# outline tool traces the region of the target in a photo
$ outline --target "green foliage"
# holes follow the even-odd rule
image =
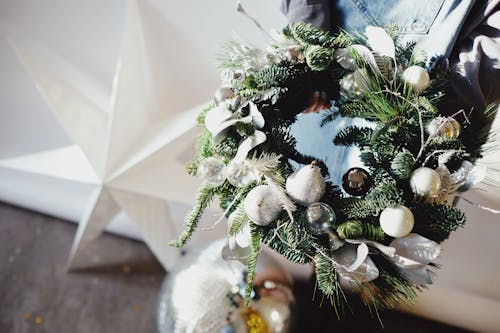
[[[303,264],[307,263],[311,261],[311,257],[314,253],[312,246],[315,242],[315,240],[309,233],[304,221],[297,216],[293,216],[297,219],[293,222],[290,220],[287,215],[283,214],[281,218],[276,221],[276,226],[257,227],[257,229],[262,238],[262,242],[269,246],[269,247],[282,255],[287,259],[293,262]]]
[[[338,318],[340,318],[340,314],[347,300],[340,285],[338,280],[338,276],[335,270],[332,260],[321,253],[317,253],[314,258],[316,278],[318,287],[319,290],[329,299],[335,310]]]
[[[304,69],[292,64],[282,63],[280,64],[272,64],[263,68],[257,72],[253,78],[253,84],[260,89],[267,89],[273,87],[286,86],[287,83],[295,78],[299,75],[304,72]]]
[[[324,71],[329,67],[333,60],[333,50],[329,48],[322,47],[318,45],[309,45],[305,50],[305,56],[307,65],[314,71]]]
[[[217,153],[219,155],[228,159],[229,159],[233,158],[236,154],[237,150],[239,146],[239,141],[235,138],[236,137],[230,136],[226,138],[222,141],[222,142],[212,147],[213,152]]]
[[[493,120],[494,120],[498,110],[498,105],[494,104],[490,104],[483,110],[472,110],[469,115],[470,124],[465,125],[460,138],[464,146],[470,154],[470,159],[474,161],[482,156],[483,148],[488,141]]]
[[[424,203],[415,203],[411,209],[414,214],[415,220],[414,232],[437,242],[440,242],[448,238],[451,232],[456,230],[464,225],[466,221],[465,214],[457,208],[447,205]]]
[[[363,198],[347,198],[343,207],[340,207],[340,211],[350,219],[355,219],[366,218],[372,216],[378,216],[382,210],[388,207],[394,207],[403,203],[403,197],[402,190],[400,189],[393,183],[384,182],[375,185],[367,195]]]
[[[371,256],[379,270],[379,277],[375,280],[371,282],[359,285],[363,300],[366,305],[377,312],[384,309],[395,309],[403,303],[410,303],[416,296],[416,292],[419,288],[406,279],[399,269],[393,264],[381,256]]]
[[[198,141],[197,146],[197,151],[199,156],[203,158],[207,158],[213,156],[212,136],[208,130],[204,130]]]
[[[334,145],[343,145],[345,146],[356,145],[361,147],[369,144],[373,133],[373,130],[367,127],[350,126],[340,131],[337,135],[334,140]]]
[[[341,238],[348,239],[362,238],[374,240],[378,241],[382,241],[385,239],[385,235],[383,231],[380,226],[368,223],[364,223],[358,220],[352,220],[341,223],[336,229],[338,234]]]
[[[335,38],[325,31],[317,28],[310,24],[302,22],[298,22],[290,25],[284,28],[283,33],[288,37],[296,41],[303,46],[306,47],[310,45],[319,45],[325,47],[331,47],[335,40]]]
[[[254,284],[255,275],[257,260],[258,255],[260,251],[260,236],[257,230],[257,226],[251,222],[250,226],[251,242],[252,252],[249,258],[248,257],[247,275],[245,291],[245,305],[248,306],[250,302]]]
[[[184,246],[187,241],[192,235],[196,229],[203,212],[207,207],[209,205],[215,194],[215,189],[211,187],[204,187],[199,190],[196,198],[195,203],[191,211],[187,215],[185,219],[185,227],[183,231],[176,241],[172,241],[170,245],[180,248],[180,247]]]
[[[333,46],[336,48],[346,48],[352,45],[353,44],[362,43],[362,40],[359,35],[355,35],[346,31],[347,30],[340,29],[339,33],[338,33],[333,42]]]
[[[413,166],[415,162],[413,155],[410,151],[405,149],[397,154],[394,158],[391,163],[391,173],[396,179],[403,180],[409,179],[413,171]]]
[[[235,235],[239,232],[240,232],[244,225],[249,222],[249,219],[245,211],[243,202],[240,202],[240,203],[236,208],[232,214],[232,218],[230,227],[229,232],[229,234],[234,236]]]
[[[201,112],[198,115],[196,119],[198,125],[204,125],[206,113],[212,109],[216,106],[215,101],[212,101],[202,108]]]

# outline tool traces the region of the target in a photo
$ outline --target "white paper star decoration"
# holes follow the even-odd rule
[[[95,188],[80,222],[70,255],[70,268],[84,248],[101,233],[109,222],[118,212],[123,211],[135,222],[142,236],[164,267],[171,266],[179,252],[168,245],[169,241],[175,238],[179,230],[171,218],[167,203],[170,199],[179,202],[190,202],[198,181],[188,176],[181,180],[182,187],[172,186],[172,177],[186,174],[178,158],[186,151],[190,151],[197,132],[194,127],[197,108],[181,113],[177,105],[168,105],[168,88],[177,80],[157,67],[160,51],[152,39],[148,39],[148,32],[158,18],[149,16],[140,2],[130,0],[125,21],[122,43],[110,92],[100,84],[91,70],[72,64],[70,60],[57,54],[54,50],[14,31],[9,36],[9,41],[26,70],[60,123],[76,145],[9,161],[3,161],[3,165],[16,164],[20,167],[30,168],[30,161],[45,164],[38,172],[61,178],[92,184]],[[78,173],[68,168],[79,168]]]

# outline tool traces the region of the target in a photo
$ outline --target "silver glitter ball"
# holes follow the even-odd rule
[[[236,260],[224,261],[221,255],[221,251],[225,244],[225,240],[218,240],[205,247],[189,250],[167,274],[158,298],[157,315],[158,332],[163,333],[211,332],[224,332],[223,329],[229,330],[228,326],[232,326],[234,333],[247,333],[245,321],[239,309],[232,306],[227,295],[238,291],[238,286],[243,278],[246,267]],[[251,300],[250,306],[259,313],[272,333],[287,333],[291,328],[291,307],[294,301],[291,289],[291,278],[267,252],[262,250],[258,259],[256,273],[256,285],[260,298]],[[226,320],[230,316],[230,323]]]

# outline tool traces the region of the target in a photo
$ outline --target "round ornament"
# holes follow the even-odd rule
[[[308,205],[320,200],[323,196],[325,191],[325,180],[316,166],[316,162],[314,160],[311,164],[303,167],[289,176],[286,181],[286,191],[293,200],[301,204]]]
[[[414,224],[414,218],[413,214],[410,209],[405,206],[401,206],[385,208],[380,215],[379,219],[380,225],[385,234],[395,238],[400,237],[406,236],[412,231]]]
[[[309,223],[309,229],[312,233],[316,235],[320,235],[328,231],[333,224],[335,223],[336,219],[336,215],[333,209],[328,205],[324,203],[319,202],[315,202],[307,207],[306,214],[306,218]]]
[[[350,169],[343,175],[342,180],[342,187],[346,193],[355,196],[361,196],[366,194],[373,185],[373,181],[369,173],[365,169],[355,167]]]
[[[225,173],[225,166],[224,162],[220,159],[216,157],[210,157],[201,161],[198,167],[197,173],[203,180],[207,185],[215,187],[221,185],[226,180]]]
[[[437,117],[432,119],[427,126],[427,130],[430,136],[434,136],[452,139],[456,139],[460,134],[461,130],[461,126],[459,122],[455,118],[451,117]]]
[[[233,186],[238,187],[244,187],[259,179],[259,174],[257,170],[251,166],[248,162],[244,161],[239,163],[232,161],[226,168],[226,173],[227,179]]]
[[[420,196],[426,197],[430,197],[438,195],[441,189],[441,178],[438,172],[430,168],[426,167],[422,167],[415,170],[412,174],[410,180],[410,184],[412,191],[416,194]]]
[[[256,224],[262,226],[268,225],[277,218],[283,209],[283,208],[278,195],[272,187],[268,185],[259,185],[252,189],[247,195],[244,202],[244,209],[249,218]]]
[[[217,103],[221,103],[229,99],[231,99],[235,97],[235,94],[232,88],[228,86],[224,86],[219,88],[215,91],[214,98]]]
[[[403,79],[414,91],[419,92],[423,91],[429,87],[430,83],[430,78],[428,72],[423,68],[419,66],[413,65],[404,70],[402,77]]]

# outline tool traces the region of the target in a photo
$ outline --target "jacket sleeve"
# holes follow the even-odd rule
[[[301,21],[309,23],[318,28],[329,30],[331,29],[330,22],[330,0],[282,0],[281,7],[282,12],[286,16],[289,23],[301,22]]]
[[[480,110],[490,103],[499,103],[500,97],[500,0],[480,1],[473,7],[460,33],[450,58],[452,72],[451,85],[458,99],[459,107],[468,108],[473,107]]]

